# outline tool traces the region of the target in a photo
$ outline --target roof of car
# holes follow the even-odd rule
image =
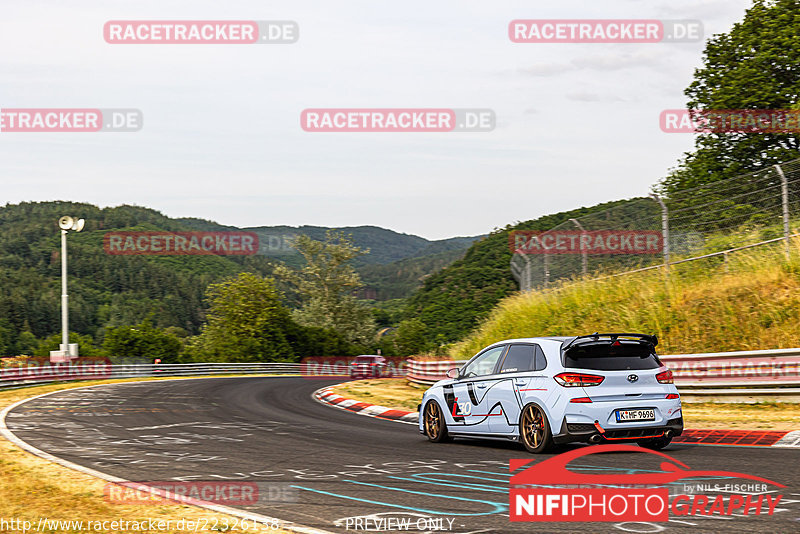
[[[533,337],[531,338],[520,338],[503,340],[495,343],[492,345],[496,345],[508,343],[536,343],[557,344],[560,346],[563,342],[573,338],[567,337]]]

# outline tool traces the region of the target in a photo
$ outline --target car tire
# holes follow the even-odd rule
[[[653,450],[659,450],[664,448],[669,445],[672,440],[672,437],[666,437],[662,436],[654,439],[644,440],[637,442],[639,446],[645,448]]]
[[[552,435],[547,417],[543,409],[536,404],[531,403],[524,407],[520,416],[519,427],[520,441],[527,451],[536,454],[545,452],[551,448],[553,444]]]
[[[423,424],[424,432],[429,441],[436,443],[450,441],[451,439],[448,433],[443,410],[436,401],[432,400],[425,405],[423,417]]]

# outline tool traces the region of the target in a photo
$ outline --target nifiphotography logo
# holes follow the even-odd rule
[[[516,522],[666,522],[673,516],[690,516],[773,515],[783,495],[766,493],[767,486],[787,487],[777,482],[756,476],[737,472],[696,470],[662,452],[649,450],[630,445],[600,445],[567,452],[527,467],[533,460],[527,459],[510,459],[510,469],[513,474],[510,480],[510,520]],[[611,452],[644,453],[661,457],[660,472],[628,474],[594,474],[580,473],[567,469],[567,465],[574,460],[593,454]],[[670,495],[667,486],[684,479],[701,479],[711,477],[756,481],[760,484],[725,484],[724,493],[714,496],[691,492]],[[684,485],[684,490],[692,487]]]

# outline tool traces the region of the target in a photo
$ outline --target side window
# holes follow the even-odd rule
[[[536,349],[542,350],[538,346],[529,344],[511,345],[500,370],[500,373],[504,373],[521,372],[534,370],[534,365],[537,353]]]
[[[504,345],[487,350],[462,369],[461,376],[467,378],[487,375],[492,374],[499,358],[505,349]]]
[[[547,362],[543,351],[540,346],[536,345],[535,348],[536,349],[535,354],[535,362],[534,371],[542,371],[547,367]]]

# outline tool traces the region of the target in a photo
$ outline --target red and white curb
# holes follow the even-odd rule
[[[321,389],[314,392],[313,397],[317,401],[327,405],[362,415],[409,424],[418,425],[419,417],[418,412],[410,412],[381,406],[346,398],[333,392],[334,385]]]
[[[767,431],[745,430],[701,430],[685,429],[682,435],[673,439],[674,443],[710,445],[724,445],[790,448],[800,448],[800,431]]]
[[[748,446],[756,447],[800,448],[800,431],[709,430],[685,429],[682,435],[673,439],[673,443],[707,445]],[[314,392],[313,396],[317,401],[327,405],[362,415],[400,422],[408,424],[418,425],[418,412],[411,412],[394,409],[346,398],[332,391],[337,386],[329,386]]]

